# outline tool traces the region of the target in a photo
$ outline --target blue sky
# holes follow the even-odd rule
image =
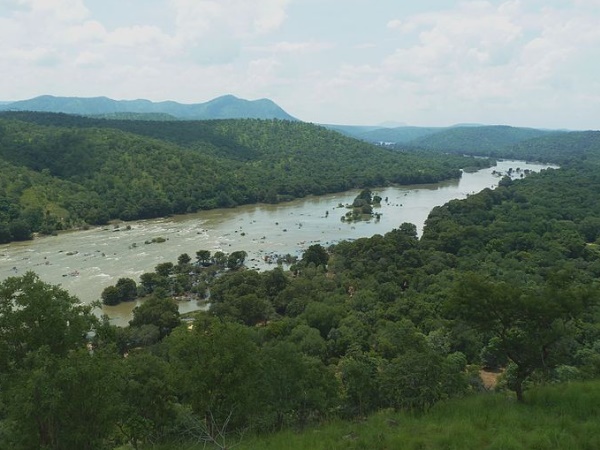
[[[117,99],[175,100],[184,103],[204,102],[227,93],[246,99],[270,98],[300,120],[319,123],[370,125],[389,121],[421,126],[442,126],[460,123],[480,123],[551,128],[600,129],[600,0],[475,0],[471,1],[427,0],[413,1],[389,0],[0,0],[0,100],[13,101],[45,94],[84,97],[105,96]]]

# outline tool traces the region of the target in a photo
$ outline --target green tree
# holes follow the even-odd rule
[[[232,429],[240,429],[256,424],[260,417],[264,396],[259,388],[261,381],[261,360],[254,330],[239,324],[219,321],[204,317],[195,322],[191,331],[181,327],[174,331],[165,341],[174,382],[182,398],[202,420],[206,420],[219,426],[229,423]]]
[[[7,448],[20,449],[92,449],[104,448],[114,425],[120,403],[118,392],[118,361],[115,355],[96,350],[92,356],[86,349],[74,350],[64,356],[51,353],[49,345],[28,353],[24,366],[14,373],[8,385],[7,391],[3,392],[8,418],[12,426],[8,442],[4,442]]]
[[[206,265],[210,263],[211,261],[211,252],[207,250],[200,250],[196,252],[196,258],[197,262],[201,265]]]
[[[312,263],[316,266],[327,266],[329,255],[325,249],[319,244],[313,244],[304,252],[302,258],[302,262],[307,265]]]
[[[494,348],[515,365],[515,369],[510,384],[519,401],[523,401],[524,382],[536,371],[547,371],[559,365],[568,354],[569,343],[576,331],[577,321],[591,304],[597,303],[598,295],[594,286],[588,285],[565,285],[561,286],[549,284],[534,287],[504,282],[493,282],[477,274],[469,273],[464,275],[457,281],[448,303],[449,311],[458,318],[494,338]]]
[[[191,257],[186,253],[182,253],[184,254],[179,255],[178,260],[178,266],[182,267],[187,266],[191,261]]]
[[[233,251],[227,258],[227,267],[231,270],[236,270],[242,267],[244,263],[247,256],[247,252],[243,251]]]
[[[91,312],[92,306],[82,305],[80,301],[62,288],[45,283],[33,272],[28,272],[20,277],[11,277],[0,283],[0,372],[20,366],[29,353],[47,346],[51,354],[64,356],[70,351],[84,346],[86,334],[98,321]]]
[[[106,305],[111,306],[118,305],[121,301],[121,294],[119,289],[115,286],[108,286],[102,291],[101,296],[102,302]]]
[[[158,264],[155,268],[155,273],[160,276],[165,278],[170,276],[173,272],[174,266],[172,262],[165,262]]]
[[[130,322],[130,326],[135,327],[139,327],[143,325],[156,325],[160,331],[161,338],[169,334],[176,327],[181,323],[177,304],[171,299],[154,295],[133,309],[133,318]]]
[[[124,302],[129,301],[133,301],[137,296],[137,284],[133,279],[129,278],[119,278],[115,286],[118,289],[120,297],[120,301]]]
[[[151,439],[159,439],[164,436],[169,425],[173,423],[175,416],[175,392],[168,380],[168,364],[162,359],[147,352],[132,352],[123,362],[120,378],[115,387],[122,399],[116,421],[118,428],[128,441],[136,450],[140,444],[148,443]]]

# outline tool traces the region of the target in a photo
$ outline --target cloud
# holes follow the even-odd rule
[[[24,6],[28,7],[31,12],[36,15],[41,15],[55,19],[62,22],[70,22],[83,20],[89,16],[90,12],[85,6],[82,0],[19,0],[19,3]]]
[[[286,10],[289,0],[255,0],[251,2],[244,0],[169,0],[176,16],[177,33],[192,39],[197,39],[219,30],[225,34],[238,38],[260,35],[270,32],[278,28],[286,18]]]
[[[198,63],[219,64],[229,63],[239,56],[244,42],[261,35],[274,31],[284,22],[286,15],[286,10],[289,0],[255,0],[251,2],[243,0],[169,0],[175,14],[175,21],[176,27],[175,38],[180,48],[194,61]]]
[[[508,114],[523,105],[524,98],[541,108],[547,103],[545,97],[567,96],[574,85],[588,83],[591,89],[596,88],[586,76],[573,70],[575,60],[598,60],[595,49],[600,48],[600,31],[596,16],[589,16],[581,10],[546,7],[536,10],[526,9],[520,1],[506,1],[499,4],[486,1],[469,1],[447,10],[430,12],[389,20],[387,26],[388,32],[401,37],[400,44],[369,72],[359,65],[341,68],[338,72],[337,83],[341,86],[361,86],[361,91],[382,97],[384,92],[390,98],[396,98],[399,105],[413,102],[433,114],[453,108],[471,108],[475,111],[503,104]]]
[[[309,53],[320,52],[334,48],[334,44],[327,42],[317,42],[313,41],[295,42],[281,41],[268,46],[252,46],[247,48],[250,50],[271,53]]]

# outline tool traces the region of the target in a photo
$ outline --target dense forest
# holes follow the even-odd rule
[[[529,389],[535,385],[597,379],[600,375],[599,283],[600,267],[600,132],[550,135],[520,146],[520,157],[539,155],[563,166],[517,180],[504,178],[497,189],[484,191],[433,209],[419,240],[414,224],[404,223],[388,233],[325,248],[315,243],[290,267],[261,272],[244,268],[245,251],[226,254],[201,249],[160,265],[137,280],[123,278],[102,294],[106,304],[143,297],[128,327],[118,328],[96,317],[63,289],[45,284],[32,273],[7,279],[0,286],[0,440],[12,448],[151,448],[155,445],[226,448],[239,440],[287,429],[294,430],[336,419],[357,420],[381,410],[424,413],[453,398],[481,395],[486,391],[479,372],[496,373],[497,389],[509,392],[524,406],[530,405]],[[246,166],[285,170],[266,157],[280,151],[293,176],[306,165],[294,150],[296,132],[306,131],[306,139],[324,140],[332,155],[349,145],[366,169],[375,157],[391,163],[394,154],[349,142],[337,135],[302,124],[227,121],[203,124],[231,142],[246,143],[247,147],[214,146],[232,151],[230,177]],[[35,170],[50,188],[53,171],[60,171],[64,191],[85,195],[82,171],[98,184],[108,176],[105,158],[120,153],[112,150],[146,145],[183,158],[180,147],[130,133],[93,127],[71,129],[65,136],[94,147],[78,171],[66,164],[54,166],[51,157]],[[21,142],[21,152],[12,156],[26,174],[36,162],[25,150],[47,138],[45,126],[5,121],[3,136],[25,136],[18,131],[28,128],[31,142]],[[181,318],[173,298],[188,292],[211,301],[210,311]],[[278,132],[281,145],[274,144],[265,128]],[[423,162],[414,155],[397,155],[406,161]],[[378,437],[390,432],[389,427],[379,429]],[[89,132],[105,139],[93,141]],[[190,150],[201,144],[189,142]]]
[[[301,197],[358,188],[403,184],[428,183],[459,177],[461,168],[489,166],[490,161],[454,155],[433,154],[421,151],[394,151],[377,147],[310,124],[277,120],[143,121],[94,119],[51,113],[6,112],[0,115],[0,243],[31,238],[33,232],[52,233],[58,230],[106,223],[115,219],[125,220],[144,219],[258,202],[274,203]]]

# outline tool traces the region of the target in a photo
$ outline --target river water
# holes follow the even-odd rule
[[[307,247],[316,243],[326,246],[340,241],[383,234],[406,222],[415,224],[420,235],[424,223],[432,208],[454,199],[460,199],[489,187],[496,187],[500,177],[492,171],[505,173],[509,168],[536,171],[551,167],[547,165],[508,160],[499,162],[496,167],[464,174],[460,179],[429,185],[419,185],[383,188],[373,191],[385,199],[376,211],[382,214],[380,220],[375,220],[346,223],[340,220],[348,210],[342,205],[351,204],[359,190],[300,199],[276,205],[250,205],[229,209],[220,209],[167,218],[132,222],[80,231],[62,233],[57,236],[41,237],[31,241],[0,245],[0,280],[34,270],[46,282],[60,285],[85,303],[98,300],[103,289],[125,276],[137,280],[142,273],[151,271],[161,262],[176,262],[179,255],[186,252],[193,260],[197,250],[223,251],[227,254],[240,249],[247,252],[246,266],[262,270],[275,267],[264,261],[270,256],[290,254],[300,256]],[[128,322],[135,303],[131,302],[112,307],[103,307],[102,313],[108,314],[115,323],[122,325]],[[179,311],[186,312],[202,308],[196,302],[181,302]],[[150,242],[161,237],[165,242]]]

